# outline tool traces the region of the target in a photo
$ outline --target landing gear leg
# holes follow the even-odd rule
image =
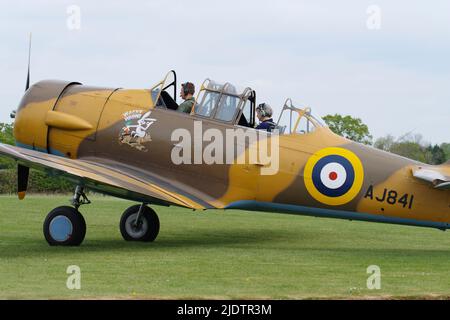
[[[84,204],[90,204],[91,202],[87,197],[84,192],[84,188],[81,186],[77,185],[75,190],[74,195],[71,201],[71,204],[78,210],[79,207]]]
[[[78,246],[83,242],[86,232],[86,224],[84,219],[78,209],[81,205],[90,203],[89,199],[85,196],[83,187],[77,186],[75,190],[74,195],[71,201],[73,207],[65,206],[58,207],[52,210],[47,216],[44,222],[43,227],[44,236],[49,244],[53,246],[57,245],[64,246]]]

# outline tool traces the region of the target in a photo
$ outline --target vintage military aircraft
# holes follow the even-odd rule
[[[71,206],[61,206],[51,211],[44,221],[43,234],[50,245],[79,245],[85,237],[86,225],[78,207],[90,202],[85,193],[86,189],[141,203],[127,208],[120,221],[120,229],[124,240],[141,241],[153,241],[159,233],[159,218],[148,205],[173,205],[198,210],[217,208],[253,210],[431,227],[444,230],[450,227],[450,164],[431,166],[350,141],[333,133],[312,115],[309,108],[296,108],[289,99],[284,103],[276,132],[265,134],[260,142],[245,138],[254,134],[256,94],[250,87],[240,91],[228,83],[223,86],[207,79],[201,86],[190,114],[177,112],[176,92],[177,84],[175,71],[171,71],[164,79],[149,89],[129,90],[118,88],[92,87],[69,81],[40,81],[27,89],[15,113],[14,134],[17,146],[0,145],[0,154],[18,161],[18,197],[23,200],[27,187],[29,168],[43,170],[50,175],[61,175],[74,183],[75,190]],[[210,143],[219,143],[218,137],[227,135],[227,130],[237,133],[224,152],[237,149],[231,158],[232,162],[204,160],[201,151],[207,149]],[[262,173],[274,166],[274,161],[246,161],[254,150],[258,155],[263,141],[278,148],[270,151],[277,154],[276,168],[267,174]],[[223,155],[216,147],[211,154],[216,160]]]

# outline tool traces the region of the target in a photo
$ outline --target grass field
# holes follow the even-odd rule
[[[0,299],[19,298],[61,298],[65,299],[80,298],[260,298],[288,299],[311,298],[374,298],[423,297],[445,298],[450,295],[450,233],[430,229],[276,214],[239,211],[214,211],[198,212],[177,208],[156,207],[161,223],[160,235],[154,243],[130,243],[122,240],[118,226],[121,213],[133,203],[106,197],[94,197],[91,205],[81,207],[89,229],[82,247],[49,247],[43,238],[42,223],[47,212],[57,206],[68,204],[69,196],[29,196],[22,203],[14,197],[0,196]],[[66,286],[68,265],[78,265],[81,269],[81,290],[69,290]],[[366,284],[369,275],[365,272],[369,265],[378,265],[381,270],[381,290],[368,290]]]

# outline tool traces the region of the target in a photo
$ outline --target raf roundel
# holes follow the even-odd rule
[[[364,172],[362,164],[359,158],[352,152],[346,149],[334,147],[319,150],[310,157],[307,162],[304,171],[304,179],[305,185],[310,195],[319,202],[329,205],[342,205],[351,201],[360,192],[364,178]]]

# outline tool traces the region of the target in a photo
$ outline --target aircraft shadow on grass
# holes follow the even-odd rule
[[[275,229],[246,230],[245,234],[240,230],[221,230],[216,229],[209,231],[199,231],[183,233],[178,232],[172,236],[162,237],[152,245],[139,242],[123,242],[118,235],[113,235],[109,238],[99,238],[87,239],[84,247],[66,247],[50,248],[42,241],[33,237],[7,244],[8,251],[0,249],[0,257],[4,258],[29,257],[47,255],[54,257],[67,253],[76,254],[103,252],[111,252],[128,254],[132,253],[155,252],[167,251],[169,254],[174,249],[188,249],[192,248],[205,249],[217,248],[218,250],[237,247],[243,250],[252,250],[262,248],[269,250],[286,250],[290,252],[297,250],[310,252],[313,257],[316,253],[322,257],[325,252],[342,255],[342,259],[348,259],[357,257],[370,259],[392,257],[399,259],[421,258],[428,259],[450,257],[450,249],[419,249],[403,247],[390,248],[375,247],[368,244],[364,247],[351,247],[347,244],[337,245],[333,242],[325,243],[318,238],[318,234],[304,230],[299,232]],[[293,240],[300,243],[298,247],[286,244]],[[323,237],[327,237],[330,235],[324,232]],[[363,238],[360,244],[364,246]],[[25,252],[22,248],[28,248]]]
[[[274,248],[278,243],[281,247],[283,241],[292,241],[293,238],[299,236],[298,234],[284,230],[261,229],[259,230],[246,230],[244,234],[242,230],[220,230],[214,229],[210,231],[195,231],[184,234],[179,232],[172,236],[162,237],[152,245],[140,242],[125,242],[120,239],[120,235],[114,235],[109,238],[95,238],[89,239],[89,234],[84,247],[63,247],[53,248],[48,246],[46,242],[34,237],[27,238],[22,241],[15,241],[7,245],[8,251],[0,250],[0,256],[4,258],[21,257],[30,257],[38,255],[47,254],[54,256],[69,252],[76,253],[103,252],[120,252],[129,253],[138,252],[161,251],[169,249],[184,248],[215,248],[219,249],[241,246],[245,251],[245,248],[254,248],[254,244],[263,246],[268,243],[270,248]],[[317,235],[307,233],[300,236],[304,240],[316,238],[317,240]],[[24,247],[29,249],[24,252]]]

